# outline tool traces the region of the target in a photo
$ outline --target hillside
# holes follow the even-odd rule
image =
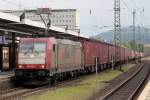
[[[150,31],[145,32],[147,31],[143,28],[141,27],[136,27],[136,32],[135,36],[137,44],[138,43],[142,43],[146,44],[150,43],[150,34],[149,33]],[[133,40],[133,31],[132,27],[125,27],[127,28],[122,28],[122,42],[125,42]],[[110,30],[110,31],[98,34],[99,35],[93,36],[90,38],[99,39],[103,39],[107,41],[113,41],[113,33],[114,35],[113,30]]]

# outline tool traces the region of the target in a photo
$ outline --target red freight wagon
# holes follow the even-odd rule
[[[115,47],[113,45],[109,45],[109,62],[113,62],[112,61],[115,56]]]
[[[100,56],[101,56],[100,60],[101,64],[105,64],[109,62],[109,45],[103,42],[100,43],[101,45],[100,49],[101,47],[101,52]]]
[[[142,57],[142,52],[140,52],[140,57]]]
[[[141,56],[140,52],[138,52],[138,58],[142,57]]]
[[[132,54],[131,52],[132,58],[133,60],[135,56],[135,54],[134,50],[131,50]]]
[[[115,49],[115,51],[116,53],[120,53],[121,55],[121,48],[117,46]],[[119,59],[117,59],[117,62],[119,62]]]
[[[144,57],[144,53],[142,52],[140,52],[140,56],[143,57]]]
[[[121,61],[124,61],[125,59],[125,48],[120,48],[121,50]]]
[[[132,53],[130,49],[128,49],[128,54],[130,60],[132,57]]]
[[[139,52],[135,51],[136,58],[138,58],[138,53]]]
[[[129,53],[129,59],[132,59],[132,50],[128,49]]]
[[[84,54],[84,62],[85,66],[90,66],[95,65],[95,57],[98,57],[99,58],[99,62],[102,64],[104,64],[108,63],[108,57],[109,59],[108,54],[109,54],[108,51],[108,44],[101,42],[86,41],[83,42]]]
[[[129,49],[125,48],[125,59],[128,60],[129,60],[130,52],[129,54]]]
[[[112,60],[112,57],[115,57],[115,47],[113,45],[109,45],[109,62],[113,61]],[[125,59],[125,49],[120,47],[116,47],[116,52],[119,52],[121,53],[121,61],[124,61]],[[119,50],[120,50],[121,51],[119,51]]]

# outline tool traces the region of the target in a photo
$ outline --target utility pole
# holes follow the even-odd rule
[[[133,13],[133,40],[134,48],[133,46],[134,50],[134,54],[136,57],[135,49],[136,51],[135,45],[135,41],[136,43],[135,38],[135,18],[136,10],[134,8]]]
[[[115,52],[114,62],[116,62],[120,60],[121,58],[121,49],[119,50],[115,49],[118,47],[116,46],[121,46],[121,29],[120,14],[120,0],[114,0],[114,38]],[[121,64],[120,66],[120,71],[121,69]],[[114,65],[113,68],[114,70]]]
[[[139,38],[138,37],[139,43],[138,41],[139,44],[142,43],[142,39],[141,30],[141,26],[139,24],[138,28]]]
[[[148,43],[148,37],[147,33],[148,35],[148,31],[145,27],[145,40],[144,38],[145,42],[144,41],[145,44]]]
[[[96,83],[97,81],[98,69],[98,56],[97,58],[96,56],[95,61],[96,59],[95,64],[96,76]]]

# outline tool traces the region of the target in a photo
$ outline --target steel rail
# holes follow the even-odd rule
[[[139,69],[129,77],[118,85],[112,89],[107,93],[105,93],[107,94],[99,99],[101,100],[106,100],[107,99],[117,91],[127,83],[133,78],[140,72],[144,65],[143,63],[142,65],[140,65]]]

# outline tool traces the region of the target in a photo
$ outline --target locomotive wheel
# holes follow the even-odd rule
[[[56,83],[57,81],[55,77],[56,76],[51,76],[49,79],[49,84],[52,85]]]

